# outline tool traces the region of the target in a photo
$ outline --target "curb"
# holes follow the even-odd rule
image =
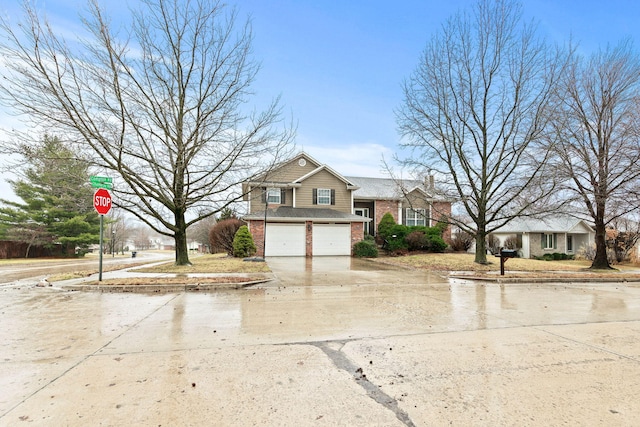
[[[453,279],[490,282],[499,283],[574,283],[578,282],[583,283],[640,283],[640,278],[585,278],[581,277],[571,278],[564,277],[558,278],[547,277],[543,278],[517,278],[495,277],[467,276],[459,275],[452,275],[448,278]]]
[[[210,291],[226,289],[241,289],[258,284],[270,282],[275,279],[262,279],[248,282],[228,283],[205,284],[167,285],[94,285],[82,284],[74,285],[72,284],[59,286],[60,289],[71,291],[82,291],[108,293],[166,293],[187,292]]]

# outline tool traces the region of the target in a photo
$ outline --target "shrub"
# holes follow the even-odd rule
[[[495,235],[491,234],[490,234],[486,236],[486,246],[489,251],[493,254],[499,254],[500,246],[500,241]]]
[[[439,230],[440,234],[441,237],[449,226],[449,222],[447,217],[444,215],[442,216],[441,216],[437,223],[433,228]]]
[[[393,226],[397,225],[391,213],[388,212],[383,215],[378,225],[378,235],[383,239],[388,239],[391,234],[390,230]]]
[[[474,239],[472,235],[464,231],[459,231],[453,235],[451,241],[451,247],[453,251],[468,251],[472,246],[474,242]]]
[[[374,241],[369,239],[364,240],[356,243],[353,247],[353,253],[355,257],[360,257],[373,258],[378,257],[378,251],[377,246]]]
[[[242,258],[252,256],[256,251],[256,247],[253,240],[252,236],[249,232],[247,225],[242,225],[237,231],[233,240],[233,255],[236,257],[240,257]]]
[[[440,253],[444,252],[447,247],[447,243],[445,242],[441,236],[430,236],[429,238],[429,242],[427,248],[428,251],[436,253]]]
[[[506,249],[510,249],[514,250],[517,249],[521,249],[522,247],[521,237],[517,235],[511,235],[506,238],[504,242],[504,248]]]
[[[234,218],[217,222],[211,229],[209,235],[209,239],[212,253],[217,253],[224,252],[229,255],[233,255],[233,241],[236,233],[241,226],[245,223],[240,220]]]
[[[429,239],[424,232],[416,230],[409,233],[405,238],[409,251],[426,250],[429,243]]]
[[[408,246],[405,238],[409,232],[409,227],[405,226],[401,224],[394,224],[387,229],[388,234],[386,238],[386,242],[385,249],[389,252],[406,251],[408,250]]]

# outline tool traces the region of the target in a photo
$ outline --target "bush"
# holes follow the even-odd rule
[[[429,243],[429,239],[424,232],[420,231],[412,231],[405,238],[409,251],[413,251],[424,250],[426,249]]]
[[[240,220],[232,218],[218,222],[211,229],[209,235],[209,239],[212,253],[217,253],[224,252],[229,255],[233,255],[233,243],[235,235],[239,228],[244,225],[244,222]]]
[[[486,236],[486,248],[493,254],[499,254],[500,246],[500,241],[495,235],[491,234],[490,234]]]
[[[364,240],[356,243],[353,247],[353,253],[355,257],[360,257],[373,258],[378,257],[378,251],[377,246],[374,241],[369,239]]]
[[[242,258],[252,256],[256,251],[256,247],[253,240],[252,236],[249,232],[247,225],[242,225],[238,230],[235,235],[233,242],[233,256]]]
[[[391,233],[391,228],[396,225],[397,225],[392,215],[388,212],[383,215],[378,225],[378,235],[383,239],[387,239],[394,233]]]
[[[567,255],[569,254],[554,252],[556,253],[546,253],[539,257],[535,257],[535,259],[548,261],[567,260],[572,260],[576,258],[572,255]]]
[[[453,251],[468,251],[472,246],[474,242],[474,239],[472,235],[464,231],[459,231],[453,235],[451,241],[451,247]]]
[[[388,236],[384,248],[387,252],[396,254],[405,253],[408,251],[414,251],[423,250],[433,252],[442,252],[446,249],[447,245],[442,238],[442,229],[438,227],[408,226],[398,224],[391,226],[388,230]]]
[[[443,239],[441,236],[430,236],[429,241],[429,243],[427,247],[427,250],[434,253],[440,253],[444,252],[448,245],[447,244]]]
[[[409,227],[399,224],[394,224],[387,229],[388,234],[386,238],[386,242],[385,249],[389,252],[408,251],[408,245],[405,238],[409,232]]]
[[[522,247],[521,237],[517,235],[511,235],[506,238],[504,242],[504,248],[506,249],[510,249],[514,250],[521,249]]]

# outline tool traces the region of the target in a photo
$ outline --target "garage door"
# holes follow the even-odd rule
[[[351,255],[351,224],[313,224],[313,256],[344,255]]]
[[[265,254],[267,257],[272,256],[306,256],[305,224],[267,224],[266,233],[266,245]]]

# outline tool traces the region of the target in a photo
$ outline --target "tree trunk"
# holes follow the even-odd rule
[[[189,258],[187,241],[186,228],[186,223],[185,219],[184,212],[176,212],[175,215],[176,226],[176,230],[174,234],[175,242],[175,265],[191,265]]]
[[[608,261],[606,243],[606,231],[605,227],[604,222],[601,217],[596,219],[595,229],[596,233],[595,232],[596,253],[590,269],[612,269]]]
[[[481,264],[487,264],[486,251],[486,235],[485,230],[478,230],[475,237],[476,243],[475,258],[474,262]]]

